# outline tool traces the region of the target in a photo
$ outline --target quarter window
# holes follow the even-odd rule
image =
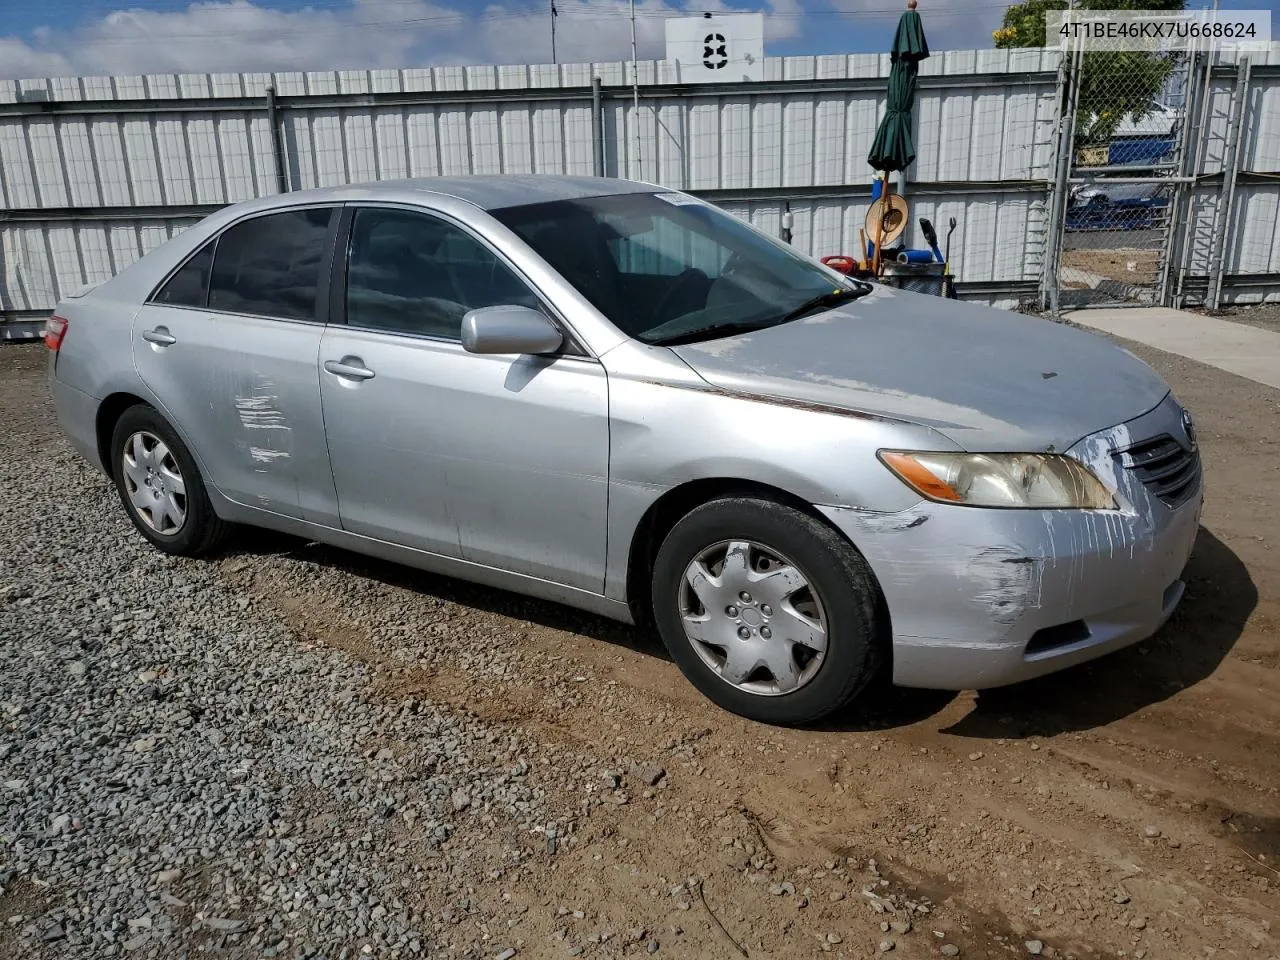
[[[364,207],[355,212],[349,245],[346,299],[346,322],[352,326],[456,340],[460,339],[462,317],[467,311],[485,306],[519,304],[538,309],[537,296],[490,249],[462,229],[434,217],[408,211]]]
[[[213,261],[215,240],[207,243],[195,254],[162,286],[153,299],[157,303],[176,306],[205,307],[207,299],[210,270]]]
[[[329,223],[334,210],[326,208],[283,212],[254,218],[233,226],[221,235],[216,249],[210,285],[209,308],[218,310],[286,319],[314,320]]]

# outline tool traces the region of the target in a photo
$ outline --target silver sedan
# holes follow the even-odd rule
[[[61,426],[82,454],[112,477],[132,523],[160,551],[191,556],[215,550],[235,523],[269,528],[656,627],[677,665],[700,690],[723,707],[770,723],[807,723],[851,701],[883,669],[900,685],[955,689],[1004,685],[1098,656],[1151,635],[1178,604],[1203,498],[1193,423],[1156,373],[1130,354],[1095,336],[1027,317],[849,280],[699,199],[650,185],[592,178],[480,177],[383,183],[287,194],[230,206],[192,227],[105,283],[61,302],[46,328],[52,389]]]

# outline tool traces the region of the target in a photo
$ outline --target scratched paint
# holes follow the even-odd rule
[[[234,405],[241,428],[248,434],[238,440],[237,447],[247,452],[255,473],[265,474],[279,468],[275,465],[291,459],[292,431],[285,413],[281,410],[273,381],[259,374],[254,374],[254,379],[248,390],[234,398]]]
[[[708,394],[733,399],[803,410],[811,412],[886,422],[904,422],[891,417],[881,416],[837,404],[827,404],[764,393],[743,392],[710,385],[698,385],[683,383],[672,383],[655,380],[642,380],[638,382],[648,385]]]
[[[290,430],[283,412],[274,407],[275,395],[236,397],[235,405],[241,424],[248,429]]]
[[[990,608],[993,621],[1004,626],[1011,626],[1029,610],[1038,608],[1042,601],[1043,558],[1023,555],[1019,547],[1001,547],[982,548],[968,560],[967,575],[970,579],[986,585],[975,593],[973,601]]]
[[[846,515],[862,529],[870,533],[899,533],[918,528],[927,522],[930,516],[924,504],[907,510],[895,512],[885,512],[856,508],[849,509]]]

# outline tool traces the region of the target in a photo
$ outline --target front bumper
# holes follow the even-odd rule
[[[1083,440],[1071,450],[1116,490],[1120,511],[1041,510],[994,510],[923,503],[897,514],[881,514],[835,507],[820,508],[862,551],[883,589],[893,627],[893,682],[903,686],[949,689],[979,689],[1014,683],[1098,657],[1149,637],[1166,621],[1183,595],[1182,574],[1197,535],[1203,496],[1202,483],[1178,506],[1169,507],[1119,464],[1112,454],[1134,440],[1166,434],[1185,444],[1180,408],[1172,396],[1146,415]]]

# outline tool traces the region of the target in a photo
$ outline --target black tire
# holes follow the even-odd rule
[[[887,629],[873,575],[862,556],[851,545],[819,520],[779,502],[751,495],[714,500],[692,510],[673,526],[658,550],[652,575],[652,606],[656,625],[667,649],[686,677],[707,697],[725,709],[757,721],[780,725],[809,724],[849,704],[878,674],[885,655]],[[746,691],[721,678],[697,653],[682,624],[679,601],[684,571],[693,560],[719,542],[738,539],[748,540],[777,551],[801,568],[812,590],[817,594],[827,619],[827,650],[813,677],[791,693],[767,695]]]
[[[137,529],[154,547],[167,554],[191,557],[201,556],[214,550],[224,542],[232,526],[217,516],[212,507],[197,464],[182,440],[162,416],[152,407],[139,403],[125,410],[113,428],[109,450],[111,474],[126,512]],[[169,533],[158,532],[150,526],[132,502],[125,475],[123,458],[126,442],[139,431],[146,431],[164,442],[178,467],[185,487],[185,517],[181,525]]]

